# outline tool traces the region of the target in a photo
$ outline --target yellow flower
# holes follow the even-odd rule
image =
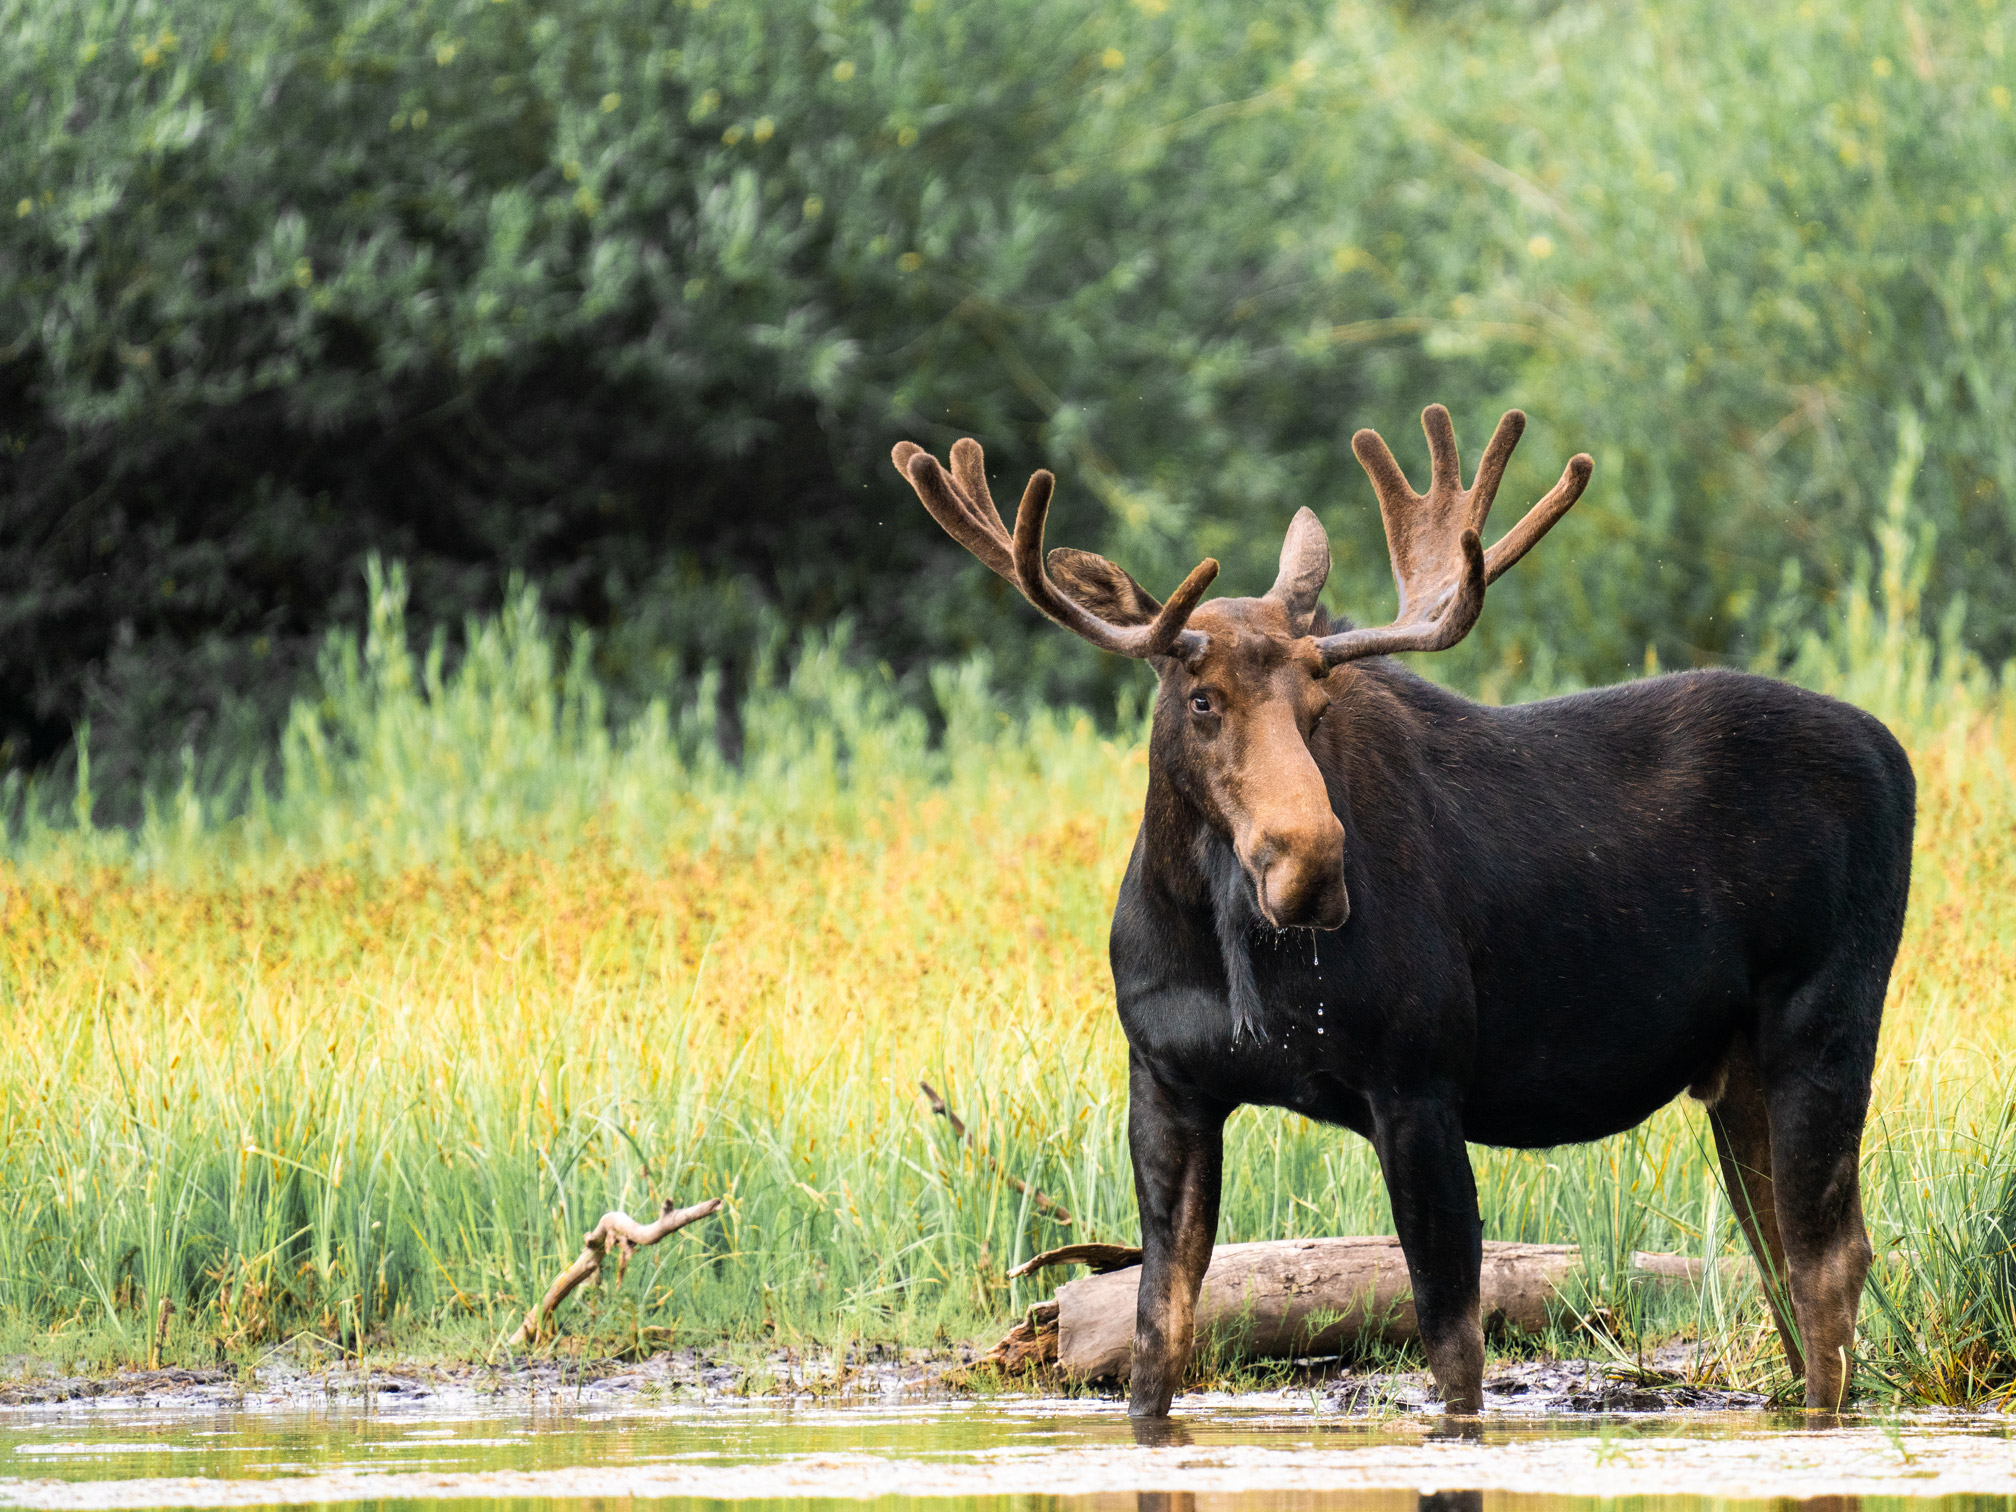
[[[1528,253],[1537,260],[1544,260],[1554,253],[1554,244],[1548,236],[1541,234],[1530,238],[1527,244]]]
[[[856,71],[855,64],[850,60],[843,59],[836,63],[832,71],[832,77],[836,82],[845,83],[853,78]]]
[[[752,137],[755,142],[760,143],[766,142],[773,136],[775,129],[774,121],[769,117],[765,116],[758,119],[752,129]]]
[[[1114,47],[1107,47],[1101,55],[1102,66],[1108,70],[1117,70],[1124,66],[1125,57],[1122,51]]]
[[[912,251],[902,254],[897,260],[897,264],[900,270],[907,273],[916,271],[921,267],[923,259],[920,254]]]
[[[802,214],[807,221],[816,220],[822,215],[824,206],[822,197],[815,194],[805,198],[802,205]]]

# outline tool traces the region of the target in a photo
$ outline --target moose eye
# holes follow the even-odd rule
[[[1213,705],[1210,696],[1203,692],[1196,692],[1190,696],[1189,705],[1193,712],[1203,715],[1213,712]]]

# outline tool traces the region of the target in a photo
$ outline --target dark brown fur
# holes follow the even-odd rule
[[[954,481],[913,447],[896,460],[941,521],[1052,616],[1101,645],[1150,660],[1159,676],[1143,822],[1114,913],[1111,954],[1120,1014],[1130,1045],[1130,1134],[1144,1251],[1130,1403],[1137,1416],[1165,1414],[1189,1359],[1196,1297],[1215,1237],[1224,1118],[1241,1103],[1273,1104],[1356,1130],[1377,1150],[1412,1279],[1424,1352],[1452,1412],[1481,1407],[1480,1223],[1466,1141],[1535,1147],[1600,1138],[1634,1125],[1689,1087],[1704,1097],[1732,1204],[1774,1286],[1773,1313],[1810,1408],[1837,1410],[1849,1390],[1855,1316],[1870,1254],[1860,1207],[1858,1157],[1883,998],[1907,896],[1916,787],[1905,754],[1879,722],[1848,706],[1762,677],[1694,672],[1512,708],[1481,707],[1416,677],[1380,653],[1453,644],[1477,617],[1485,587],[1566,511],[1589,474],[1586,457],[1489,553],[1478,535],[1520,422],[1507,416],[1471,489],[1463,491],[1446,412],[1423,416],[1437,465],[1428,495],[1414,495],[1376,437],[1356,444],[1378,491],[1401,587],[1400,617],[1375,631],[1331,627],[1316,603],[1329,553],[1313,514],[1298,513],[1269,595],[1196,603],[1216,566],[1206,561],[1164,606],[1113,564],[1079,551],[1039,556],[1048,478],[1027,493],[1011,540],[985,496],[977,446],[954,448]]]

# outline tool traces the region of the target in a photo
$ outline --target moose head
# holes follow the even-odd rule
[[[1332,629],[1318,602],[1331,565],[1328,537],[1313,510],[1300,508],[1288,529],[1274,585],[1261,597],[1201,600],[1219,570],[1215,559],[1202,561],[1165,602],[1159,602],[1122,568],[1098,555],[1065,547],[1044,554],[1042,534],[1055,480],[1046,469],[1030,477],[1011,532],[991,498],[980,445],[968,438],[954,443],[949,471],[921,447],[906,441],[895,446],[892,460],[942,527],[1049,618],[1103,649],[1150,662],[1160,683],[1151,739],[1151,763],[1233,847],[1262,919],[1275,928],[1342,926],[1350,911],[1344,876],[1345,834],[1310,742],[1336,691],[1332,674],[1355,660],[1397,652],[1444,650],[1460,641],[1479,617],[1486,588],[1529,550],[1580,497],[1593,466],[1587,454],[1571,458],[1558,484],[1488,551],[1480,542],[1485,520],[1526,420],[1517,409],[1504,414],[1469,487],[1463,488],[1454,429],[1447,409],[1433,404],[1422,415],[1433,464],[1429,490],[1417,495],[1380,436],[1368,429],[1357,432],[1352,448],[1376,489],[1399,595],[1398,615],[1384,627]]]

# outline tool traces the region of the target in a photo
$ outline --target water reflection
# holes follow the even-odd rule
[[[2016,1449],[1999,1419],[1940,1419],[1881,1425],[1854,1421],[1821,1435],[1801,1416],[1682,1414],[1632,1418],[1348,1417],[1287,1395],[1256,1409],[1241,1403],[1141,1422],[1110,1401],[1018,1401],[834,1408],[633,1403],[564,1410],[549,1402],[504,1413],[489,1403],[368,1411],[74,1409],[0,1412],[0,1507],[248,1506],[310,1501],[335,1508],[473,1512],[587,1512],[621,1503],[672,1512],[854,1507],[972,1512],[1746,1512],[2016,1512],[2008,1496],[1911,1498],[1928,1476],[1971,1465],[1972,1484],[2016,1484]],[[1713,1488],[1825,1485],[1829,1467],[1852,1463],[1861,1485],[1876,1477],[1890,1495],[1792,1501]],[[1587,1490],[1611,1474],[1628,1478],[1628,1496],[1540,1493]],[[1326,1482],[1409,1489],[1318,1489]]]
[[[1139,1418],[1130,1416],[1129,1423],[1135,1443],[1143,1447],[1188,1447],[1194,1443],[1194,1438],[1183,1418]]]

